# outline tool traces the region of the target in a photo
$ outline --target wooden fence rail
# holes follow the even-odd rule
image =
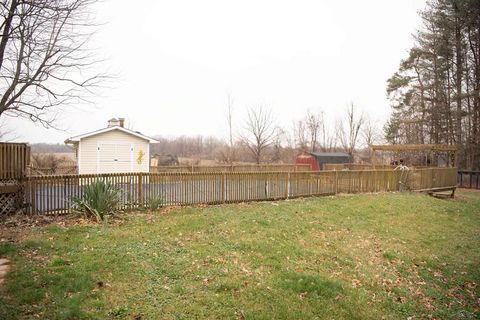
[[[26,200],[29,213],[53,214],[70,212],[73,198],[82,196],[85,187],[97,180],[103,180],[116,186],[121,191],[120,209],[133,208],[137,206],[160,200],[163,205],[211,204],[250,201],[282,199],[296,197],[342,193],[356,193],[394,191],[399,190],[400,183],[405,177],[400,171],[386,170],[363,170],[361,171],[328,171],[306,172],[226,172],[178,173],[174,172],[160,173],[142,173],[48,176],[30,177],[26,178]],[[457,173],[456,168],[434,168],[416,170],[408,173],[412,190],[417,190],[440,187],[454,186]]]
[[[221,172],[263,172],[284,171],[286,172],[311,171],[311,165],[307,164],[261,164],[259,165],[226,165],[204,166],[197,166],[193,165],[189,166],[150,166],[150,173],[176,172],[214,172],[212,173]]]
[[[352,170],[392,170],[397,166],[391,165],[381,165],[365,164],[345,163],[335,164],[331,163],[328,163],[324,164],[324,170],[328,171],[331,170],[347,170],[345,169]]]

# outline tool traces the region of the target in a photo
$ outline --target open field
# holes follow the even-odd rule
[[[420,319],[433,317],[439,319],[475,319],[480,317],[480,191],[459,191],[456,200],[443,200],[417,194],[399,193],[325,197],[276,202],[167,209],[161,212],[130,214],[109,226],[97,226],[84,221],[65,218],[42,227],[16,229],[4,225],[1,230],[0,257],[11,259],[15,267],[0,290],[0,319],[75,319],[80,318],[109,319],[324,319]]]

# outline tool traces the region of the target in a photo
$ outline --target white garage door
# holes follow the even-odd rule
[[[132,172],[132,164],[133,146],[128,143],[99,143],[98,146],[98,155],[97,153],[98,160],[97,173],[117,173]]]

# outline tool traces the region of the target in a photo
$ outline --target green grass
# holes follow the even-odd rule
[[[82,225],[65,228],[55,224],[27,231],[20,242],[0,244],[0,255],[12,260],[14,267],[0,293],[0,319],[245,319],[405,319],[409,318],[475,319],[480,317],[480,192],[462,191],[455,200],[444,200],[416,194],[357,195],[210,207],[194,207],[174,209],[166,214],[127,214],[118,225]]]

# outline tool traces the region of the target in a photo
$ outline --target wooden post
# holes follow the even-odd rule
[[[372,156],[371,160],[373,169],[375,170],[376,160],[376,150],[372,147],[370,145],[370,148]]]
[[[140,205],[143,205],[144,203],[144,199],[143,182],[143,175],[144,174],[140,173],[138,175],[138,201]]]
[[[291,175],[289,171],[287,174],[286,189],[285,188],[286,199],[288,199],[290,195],[290,175]]]
[[[333,171],[335,172],[335,176],[334,187],[335,187],[334,192],[336,194],[338,194],[338,172],[337,170]]]
[[[226,173],[222,173],[221,185],[222,201],[224,204],[226,201]]]
[[[35,214],[37,213],[36,200],[36,187],[35,180],[30,180],[30,194],[31,210],[31,214]]]

